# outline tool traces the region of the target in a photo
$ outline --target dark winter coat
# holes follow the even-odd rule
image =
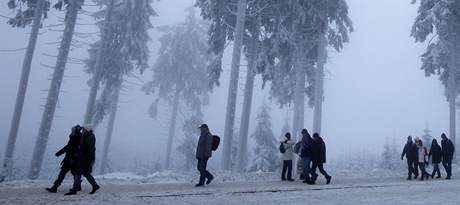
[[[452,161],[454,152],[455,152],[455,147],[450,139],[444,139],[441,141],[442,151],[442,156],[444,161]]]
[[[416,144],[411,141],[409,143],[408,141],[404,147],[403,151],[401,155],[401,159],[402,158],[405,156],[408,161],[414,161],[418,159],[418,149],[416,145]]]
[[[300,156],[302,158],[311,158],[312,156],[312,148],[313,140],[309,134],[303,136],[301,145]]]
[[[429,156],[430,158],[431,156],[432,162],[432,163],[436,164],[441,163],[442,157],[442,152],[441,147],[437,143],[435,144],[433,143],[430,149]]]
[[[199,159],[207,159],[211,157],[212,155],[212,149],[213,135],[208,131],[209,132],[202,133],[199,138],[198,145],[197,143],[196,158]]]
[[[63,154],[65,154],[65,156],[62,162],[61,163],[62,167],[65,168],[69,167],[72,165],[72,161],[78,150],[78,146],[80,138],[81,138],[81,134],[80,132],[76,132],[69,135],[69,139],[68,143],[55,154],[56,156],[60,156]]]
[[[84,173],[91,173],[92,171],[92,167],[95,161],[95,156],[96,146],[95,148],[96,139],[94,133],[91,131],[87,131],[83,133],[81,138],[79,142],[78,151],[75,157],[76,157],[76,162],[75,166],[76,170],[81,172]]]
[[[326,163],[326,147],[324,142],[322,138],[318,137],[320,138],[317,140],[313,140],[312,147],[312,160],[314,163],[321,164]]]

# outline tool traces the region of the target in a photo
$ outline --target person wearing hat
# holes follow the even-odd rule
[[[81,137],[81,126],[77,125],[73,127],[72,126],[71,133],[69,136],[69,140],[66,145],[55,154],[56,158],[64,154],[66,155],[61,163],[61,168],[58,177],[51,188],[46,188],[47,191],[52,193],[56,193],[58,188],[62,183],[66,175],[72,168],[72,162],[74,159],[75,154],[77,150],[78,143]]]
[[[430,175],[426,170],[427,159],[428,153],[426,148],[423,144],[422,140],[421,139],[417,137],[415,140],[415,143],[418,149],[418,164],[420,171],[421,176],[420,180],[423,181],[424,179],[428,179],[429,174]]]
[[[413,137],[409,136],[407,137],[407,141],[404,147],[403,151],[401,155],[401,159],[402,161],[405,156],[406,158],[408,169],[408,175],[407,180],[411,180],[412,179],[412,175],[414,175],[414,179],[416,179],[418,176],[418,150],[417,146],[413,143],[412,138]]]
[[[197,168],[200,173],[200,176],[199,183],[194,186],[199,187],[204,186],[206,179],[206,184],[210,184],[214,178],[214,177],[207,169],[207,164],[208,160],[212,157],[212,150],[213,136],[210,132],[208,127],[206,124],[202,124],[199,128],[201,132],[198,142],[197,146],[196,155],[197,160],[198,160],[197,164]]]
[[[304,177],[303,183],[312,184],[312,180],[310,176],[311,174],[311,168],[312,150],[312,146],[313,140],[310,135],[306,129],[301,130],[302,137],[302,141],[301,146],[300,157],[302,161],[302,173]]]
[[[74,168],[76,169],[73,170],[75,174],[73,188],[67,193],[64,195],[75,195],[81,188],[81,179],[83,175],[92,186],[92,190],[91,190],[90,194],[94,194],[100,187],[96,182],[93,176],[91,175],[92,171],[92,167],[95,161],[95,152],[96,150],[95,145],[96,141],[95,136],[93,132],[93,127],[90,125],[84,125],[83,128],[82,136],[78,143],[78,150],[76,156]]]
[[[283,166],[282,171],[281,180],[284,181],[288,180],[289,181],[294,181],[292,178],[292,169],[294,156],[293,151],[293,147],[295,143],[295,142],[291,140],[291,135],[288,131],[284,136],[280,142],[284,149],[284,153],[282,153]]]
[[[453,143],[450,139],[447,138],[446,134],[442,133],[441,138],[442,138],[441,142],[442,154],[442,161],[443,167],[444,167],[447,174],[446,180],[447,179],[451,179],[452,173],[452,162],[455,150],[455,147]]]

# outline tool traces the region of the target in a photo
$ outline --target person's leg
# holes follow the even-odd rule
[[[206,184],[210,184],[211,182],[214,178],[214,177],[207,169],[207,165],[208,159],[205,159],[203,162],[203,168],[205,176],[206,180],[207,178]]]
[[[420,172],[421,176],[420,180],[424,180],[425,178],[426,172],[425,168],[425,164],[423,163],[419,163]]]
[[[312,162],[312,166],[310,172],[312,179],[313,182],[316,181],[316,180],[318,176],[318,173],[317,175],[316,171],[319,166],[319,164],[315,162]]]
[[[62,166],[60,171],[58,177],[54,183],[54,185],[56,188],[60,186],[64,180],[66,175],[70,170],[69,167],[65,166]]]
[[[287,161],[288,160],[283,160],[283,164],[281,176],[281,180],[284,181],[286,180],[286,174],[288,166]]]
[[[321,162],[318,166],[319,170],[322,175],[326,177],[330,175],[325,171],[324,166]]]
[[[439,166],[439,163],[437,163],[434,165],[436,170],[437,178],[441,178],[441,174]]]
[[[413,172],[415,176],[413,165],[413,162],[411,160],[407,160],[408,172],[408,178],[406,179],[410,180],[412,177]]]
[[[204,184],[206,177],[205,169],[204,160],[200,159],[198,161],[197,168],[200,173],[200,177],[198,185],[204,185]]]
[[[305,182],[310,182],[311,178],[310,177],[311,170],[310,172],[310,165],[311,161],[310,158],[306,157],[308,158],[302,158],[303,162],[302,160],[303,168],[303,173],[305,177],[304,183]]]
[[[448,172],[448,179],[449,177],[449,180],[452,175],[452,160],[448,160],[447,162]]]
[[[67,193],[64,195],[73,195],[77,194],[77,192],[80,188],[81,190],[81,178],[82,174],[79,172],[74,172],[74,177],[73,188]]]
[[[416,179],[419,175],[419,171],[418,173],[419,166],[417,161],[415,160],[413,161],[412,162],[413,166],[411,167],[413,167],[414,175],[414,179]]]
[[[287,167],[287,180],[292,181],[293,179],[292,180],[292,175],[293,161],[292,160],[288,160],[286,161]]]
[[[92,186],[92,190],[91,190],[90,194],[94,194],[99,188],[100,190],[100,186],[97,183],[93,176],[92,176],[90,172],[87,172],[83,174],[83,175],[91,185]]]

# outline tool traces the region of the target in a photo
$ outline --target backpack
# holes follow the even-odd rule
[[[220,137],[216,135],[213,135],[212,144],[212,150],[215,151],[218,149],[220,142]]]
[[[279,148],[280,153],[284,154],[286,151],[286,150],[282,142],[281,141]]]

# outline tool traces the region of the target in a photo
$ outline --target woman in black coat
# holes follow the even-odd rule
[[[433,139],[431,147],[429,154],[429,158],[430,156],[433,164],[433,171],[431,175],[432,178],[434,178],[434,176],[437,172],[437,178],[441,178],[441,172],[440,174],[439,164],[441,163],[442,159],[442,150],[436,139]]]
[[[316,180],[318,175],[316,173],[316,168],[318,168],[321,174],[325,177],[327,181],[326,183],[329,184],[331,180],[332,177],[324,170],[323,164],[326,163],[326,148],[325,143],[318,133],[314,133],[313,135],[312,152],[312,171],[311,169],[312,180],[313,184]]]

